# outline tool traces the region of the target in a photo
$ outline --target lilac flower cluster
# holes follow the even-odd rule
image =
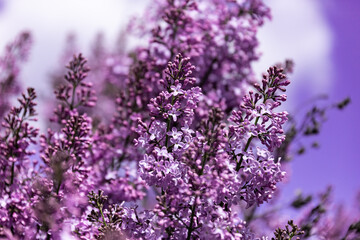
[[[31,87],[19,100],[20,107],[10,107],[10,95],[18,92],[18,63],[26,59],[30,34],[23,34],[8,47],[4,57],[0,59],[0,117],[4,119],[0,129],[0,239],[242,239],[290,239],[294,237],[308,238],[313,235],[335,240],[342,236],[355,239],[360,235],[358,220],[347,215],[343,219],[351,226],[347,229],[337,228],[331,215],[326,215],[329,194],[322,195],[319,203],[311,206],[295,221],[280,221],[279,213],[271,210],[257,216],[256,211],[276,196],[278,183],[284,180],[285,170],[277,151],[286,144],[284,126],[288,119],[288,113],[277,109],[286,99],[285,91],[290,82],[286,75],[292,68],[291,62],[270,67],[258,84],[251,67],[252,62],[258,59],[256,32],[266,19],[270,17],[269,10],[261,0],[156,0],[154,6],[142,20],[148,23],[140,29],[141,19],[131,23],[127,32],[148,38],[148,44],[129,51],[106,51],[98,37],[89,62],[80,54],[74,55],[69,62],[65,76],[53,75],[55,97],[48,106],[56,106],[48,122],[48,131],[39,135],[39,129],[30,126],[36,115],[35,91]],[[299,195],[291,205],[298,209],[308,206],[312,200]],[[72,39],[64,58],[69,57],[69,49],[75,49]]]
[[[164,69],[167,63],[173,59],[176,54],[180,53],[192,59],[192,63],[197,67],[194,73],[197,79],[197,85],[203,89],[206,100],[202,105],[206,106],[206,103],[217,104],[229,112],[238,106],[248,82],[253,82],[254,78],[251,67],[251,63],[259,58],[256,49],[258,42],[256,36],[258,27],[262,25],[265,19],[270,17],[269,8],[261,1],[242,1],[224,0],[199,1],[187,0],[183,1],[171,0],[157,0],[158,7],[153,9],[142,21],[132,23],[129,29],[135,29],[135,35],[149,37],[149,46],[138,49],[138,63],[147,69],[143,81],[147,82],[153,88],[157,86],[159,75],[158,69]]]
[[[32,163],[29,158],[35,153],[29,149],[30,145],[35,143],[35,139],[38,134],[38,129],[30,126],[28,122],[36,121],[35,101],[36,95],[33,88],[28,88],[27,93],[22,95],[18,100],[20,105],[19,107],[12,107],[10,111],[2,123],[0,139],[0,160],[1,168],[0,173],[1,177],[0,188],[1,203],[0,214],[0,235],[11,236],[11,232],[17,232],[22,237],[34,235],[30,232],[35,226],[35,222],[32,217],[33,213],[29,195],[31,191],[32,178],[34,175],[36,163]]]
[[[86,61],[81,54],[73,57],[73,59],[66,68],[70,70],[65,76],[66,83],[68,84],[59,86],[55,93],[56,97],[61,103],[58,107],[54,112],[56,117],[53,121],[61,122],[65,121],[70,117],[74,110],[83,107],[93,107],[95,104],[97,99],[95,95],[95,91],[91,88],[93,83],[83,82],[87,75],[87,73],[90,69],[85,65]]]
[[[0,117],[3,118],[9,107],[9,99],[12,95],[17,94],[21,91],[18,80],[20,72],[21,63],[27,60],[32,40],[31,34],[27,32],[23,32],[11,43],[7,45],[5,51],[4,55],[0,57]]]

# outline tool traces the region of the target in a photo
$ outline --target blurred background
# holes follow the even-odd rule
[[[283,196],[285,200],[291,196],[299,189],[308,194],[323,191],[329,185],[334,186],[334,197],[336,201],[351,204],[360,187],[360,106],[360,81],[358,71],[360,67],[360,0],[294,0],[290,1],[276,0],[266,1],[272,10],[273,20],[269,21],[259,30],[260,50],[262,54],[262,59],[253,66],[259,76],[271,65],[291,58],[295,63],[295,71],[291,77],[292,83],[288,93],[288,103],[284,107],[291,113],[300,118],[303,110],[309,109],[315,104],[329,105],[351,96],[351,104],[344,110],[331,110],[327,112],[327,121],[321,126],[321,134],[313,138],[309,142],[305,141],[299,145],[308,145],[315,141],[319,142],[319,148],[313,149],[307,148],[304,154],[295,158],[291,166],[291,178],[284,188]],[[9,41],[13,40],[20,31],[27,30],[32,32],[34,43],[29,60],[22,70],[21,77],[24,86],[31,86],[36,88],[39,96],[43,98],[51,96],[49,78],[52,70],[59,68],[59,60],[69,34],[75,34],[78,48],[86,55],[94,41],[97,34],[103,32],[107,46],[113,46],[132,15],[139,16],[149,4],[150,0],[64,0],[60,1],[50,0],[0,0],[0,47],[1,51]]]

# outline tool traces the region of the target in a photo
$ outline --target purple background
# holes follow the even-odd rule
[[[359,153],[360,147],[360,99],[359,95],[360,85],[359,73],[360,67],[360,1],[356,0],[320,0],[326,18],[332,30],[334,38],[333,46],[331,50],[331,57],[334,64],[334,81],[332,89],[328,92],[330,102],[336,102],[348,96],[351,96],[351,103],[344,111],[330,111],[328,115],[328,119],[323,126],[320,136],[316,138],[320,143],[321,147],[317,150],[311,150],[304,155],[296,158],[292,165],[293,172],[291,181],[285,188],[285,195],[293,193],[294,189],[300,188],[307,193],[314,193],[325,189],[326,186],[330,184],[334,186],[335,196],[335,200],[343,202],[351,203],[355,195],[360,189],[360,157]],[[300,97],[297,101],[302,101]]]

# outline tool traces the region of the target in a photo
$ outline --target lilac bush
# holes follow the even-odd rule
[[[360,211],[358,201],[356,211],[350,214],[340,207],[332,207],[330,188],[316,199],[311,196],[298,195],[287,208],[297,209],[300,214],[292,219],[283,220],[282,211],[276,209],[274,204],[278,199],[278,184],[288,178],[289,158],[294,137],[303,131],[293,124],[290,115],[279,107],[287,98],[285,93],[293,66],[291,61],[269,67],[261,80],[257,80],[250,65],[259,58],[256,34],[258,29],[270,16],[270,9],[260,0],[235,1],[231,0],[157,0],[145,16],[130,23],[128,33],[148,40],[147,44],[128,51],[107,51],[98,40],[88,61],[80,54],[75,54],[66,66],[67,71],[62,79],[58,72],[53,74],[54,97],[47,106],[54,106],[51,116],[40,116],[47,119],[48,131],[41,133],[31,123],[36,120],[36,96],[34,88],[28,88],[18,101],[18,105],[11,107],[11,97],[19,93],[19,63],[27,58],[32,35],[24,33],[8,46],[0,62],[0,116],[3,120],[0,131],[0,194],[0,239],[263,239],[360,239],[360,223],[356,216]],[[315,133],[309,124],[305,124],[309,135]],[[346,100],[337,105],[340,109],[348,104]],[[317,110],[310,117],[316,118]],[[336,223],[340,219],[345,225]]]

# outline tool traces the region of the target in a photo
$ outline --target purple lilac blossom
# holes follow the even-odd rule
[[[290,115],[285,111],[280,111],[279,106],[288,98],[284,93],[290,82],[287,77],[292,64],[271,66],[258,84],[250,65],[258,59],[256,34],[258,29],[270,15],[269,9],[261,0],[199,0],[157,0],[143,20],[148,22],[139,32],[149,42],[128,52],[105,50],[100,36],[96,41],[89,63],[81,54],[75,54],[68,64],[65,77],[53,76],[55,98],[51,100],[56,107],[49,121],[50,128],[38,138],[39,130],[31,125],[36,115],[35,91],[31,87],[19,99],[19,107],[10,107],[9,95],[18,93],[20,86],[17,79],[19,68],[17,64],[27,58],[30,35],[24,34],[6,49],[5,58],[0,58],[1,75],[0,93],[9,92],[0,98],[0,117],[5,116],[0,131],[0,194],[0,239],[7,239],[150,239],[290,239],[295,237],[308,238],[312,236],[331,239],[347,238],[356,239],[360,233],[360,225],[357,218],[339,208],[335,215],[331,215],[331,189],[326,190],[316,201],[300,194],[290,205],[302,211],[300,217],[283,222],[270,200],[277,200],[277,184],[284,180],[286,167],[276,153],[286,139],[284,127]],[[133,21],[129,27],[129,33],[137,35],[137,22]],[[263,205],[271,210],[260,215],[256,212]],[[337,218],[347,223],[347,228],[336,226]]]

